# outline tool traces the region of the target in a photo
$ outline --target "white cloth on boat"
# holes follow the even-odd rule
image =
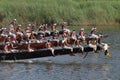
[[[83,51],[84,51],[84,47],[81,45],[77,45],[75,46],[79,48]]]
[[[63,48],[68,49],[72,50],[70,51],[73,52],[73,48],[68,46],[64,46]]]
[[[97,45],[94,45],[90,43],[87,45],[95,50],[94,51],[98,50],[97,49]]]
[[[108,50],[109,46],[107,43],[101,43],[100,45],[103,49],[104,50]]]
[[[98,40],[99,36],[95,34],[91,34],[90,37],[91,38],[97,38]]]

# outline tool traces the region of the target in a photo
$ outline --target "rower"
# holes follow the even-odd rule
[[[93,38],[98,39],[99,38],[98,35],[95,34],[96,30],[97,32],[96,27],[94,27],[91,29],[91,33],[90,38]]]
[[[0,35],[0,36],[4,37],[8,37],[7,33],[6,32],[6,28],[1,28]]]
[[[37,35],[36,38],[37,39],[36,42],[38,43],[42,43],[43,41],[43,35],[41,34],[42,35]]]
[[[45,45],[47,49],[51,50],[53,56],[55,56],[54,51],[54,49],[52,47],[52,42],[51,44],[50,40],[48,40]]]
[[[53,45],[55,46],[59,46],[59,40],[56,32],[52,37],[52,42],[53,40],[55,44]]]
[[[79,39],[83,42],[85,41],[85,36],[84,35],[85,33],[84,28],[81,28],[79,33],[78,38]]]
[[[75,41],[77,40],[77,38],[75,30],[74,29],[71,33],[70,38]]]
[[[57,24],[55,22],[51,27],[51,36],[53,36],[55,34],[59,34],[59,32],[56,28]]]
[[[11,42],[10,37],[9,35],[9,37],[5,39],[4,51],[7,53],[9,53],[9,52],[14,50],[14,49],[18,47],[15,47],[13,42]]]
[[[26,36],[29,38],[31,34],[31,24],[29,24],[26,26],[25,33],[26,31]]]
[[[66,34],[70,34],[70,29],[69,31],[67,22],[63,22],[61,26],[62,28],[63,33],[64,31],[68,33]]]
[[[14,31],[13,30],[9,30],[9,34],[8,34],[10,37],[11,42],[16,43],[17,43],[16,40],[16,35]]]
[[[93,48],[94,52],[97,53],[97,42],[98,41],[94,40],[95,41],[89,40],[87,43],[89,47]]]
[[[45,36],[44,27],[45,26],[41,25],[40,26],[38,29],[38,34],[36,35],[42,35],[44,37]]]
[[[15,30],[14,26],[16,25],[16,19],[12,19],[14,20],[9,24],[9,30],[13,30],[14,31]]]
[[[18,35],[23,36],[23,32],[21,28],[21,24],[20,23],[16,29],[16,35]]]
[[[44,28],[45,36],[48,37],[46,36],[50,36],[50,32],[48,28],[48,25],[46,24],[45,23]]]
[[[76,56],[75,55],[73,52],[73,48],[69,45],[71,44],[68,44],[67,39],[68,41],[67,37],[67,33],[65,32],[63,32],[62,38],[63,36],[62,44],[63,48],[68,49],[72,50],[71,51],[70,55]]]

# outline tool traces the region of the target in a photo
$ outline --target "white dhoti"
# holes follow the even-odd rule
[[[103,50],[108,50],[109,47],[108,44],[104,43],[101,43],[100,46],[101,46]]]
[[[73,48],[71,47],[65,46],[62,48],[68,49],[72,50],[70,51],[73,52]]]
[[[79,48],[83,51],[82,52],[84,51],[84,47],[80,45],[75,46]]]
[[[97,45],[89,44],[88,46],[94,49],[95,52],[97,49]]]

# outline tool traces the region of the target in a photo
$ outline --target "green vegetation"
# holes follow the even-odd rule
[[[68,23],[73,25],[76,24],[91,24],[95,25],[100,24],[120,24],[120,2],[119,0],[113,1],[115,0],[100,0],[102,1],[96,0],[92,0],[94,1],[88,0],[0,0],[0,25],[5,25],[10,22],[13,18],[16,18],[18,22],[23,24],[26,23],[30,22],[38,24],[45,23],[51,23],[55,22],[60,23],[64,21],[68,22]]]

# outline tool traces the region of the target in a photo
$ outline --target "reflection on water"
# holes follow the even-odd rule
[[[5,65],[1,67],[3,68],[0,68],[1,73],[0,78],[4,80],[8,80],[6,79],[13,80],[13,79],[16,80],[44,80],[42,79],[47,80],[99,80],[97,79],[104,80],[111,80],[111,70],[110,72],[111,67],[110,63],[84,63],[86,62],[82,63],[68,63],[64,64],[60,63],[46,63],[42,62],[44,63],[35,63],[31,64],[23,63],[14,63],[10,64],[12,63],[7,64],[3,63],[2,65]]]
[[[104,41],[110,44],[112,47],[110,50],[112,56],[109,58],[105,57],[102,51],[100,54],[91,53],[90,52],[84,60],[82,55],[78,54],[75,56],[71,56],[67,55],[54,57],[42,58],[35,60],[32,61],[34,62],[29,61],[24,62],[24,61],[12,63],[0,63],[0,80],[120,80],[120,70],[119,72],[120,67],[119,62],[120,64],[120,35],[118,38],[118,33],[113,33],[115,34],[110,34],[109,38],[106,38]]]

